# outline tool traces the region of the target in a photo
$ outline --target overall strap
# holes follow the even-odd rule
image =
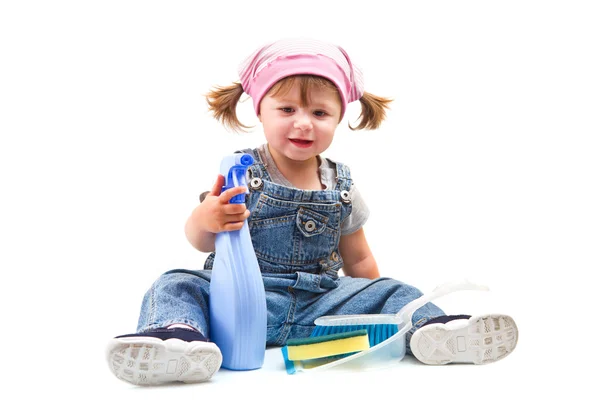
[[[350,170],[347,166],[342,163],[334,162],[336,165],[336,183],[335,190],[340,192],[340,198],[342,205],[342,211],[341,220],[343,221],[351,214],[352,210],[352,204],[350,196],[350,190],[353,184],[352,181]]]
[[[347,166],[342,163],[334,162],[336,165],[336,185],[335,190],[343,191],[347,191],[349,192],[352,185],[352,180],[350,170]]]

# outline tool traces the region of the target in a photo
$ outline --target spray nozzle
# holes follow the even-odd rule
[[[238,153],[223,157],[220,168],[220,172],[225,178],[225,184],[221,190],[224,191],[234,187],[243,186],[247,187],[246,172],[249,166],[253,164],[254,158],[249,154],[243,154]],[[241,194],[233,197],[229,202],[235,204],[245,203],[245,194]],[[247,189],[246,194],[250,192]]]

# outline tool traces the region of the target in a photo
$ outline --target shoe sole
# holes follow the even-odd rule
[[[136,385],[155,385],[170,382],[177,382],[194,383],[208,380],[221,367],[222,357],[220,350],[214,343],[197,341],[187,342],[177,339],[163,340],[151,337],[130,337],[113,339],[109,342],[106,352],[107,360],[111,370],[117,378]]]
[[[518,339],[518,329],[513,319],[509,316],[493,314],[484,316],[472,317],[468,320],[466,325],[452,327],[452,324],[435,324],[427,325],[419,329],[413,334],[410,343],[412,353],[418,360],[426,364],[437,365],[452,363],[464,363],[485,364],[497,361],[506,357],[515,349]]]

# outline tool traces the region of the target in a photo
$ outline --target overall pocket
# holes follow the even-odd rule
[[[337,233],[336,229],[328,226],[329,216],[324,213],[315,211],[303,206],[298,209],[296,220],[296,230],[294,234],[294,239],[295,255],[296,259],[308,263],[317,262],[322,259],[327,259],[335,248]]]
[[[335,248],[337,232],[331,223],[339,220],[333,213],[339,213],[340,207],[333,204],[319,204],[311,210],[311,203],[289,202],[272,198],[263,194],[258,202],[255,215],[251,216],[249,224],[253,245],[257,256],[267,261],[289,265],[304,265],[318,262],[320,259],[327,258]]]

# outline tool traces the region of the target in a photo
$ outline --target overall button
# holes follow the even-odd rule
[[[326,229],[327,223],[329,219],[328,216],[324,215],[312,210],[302,207],[300,207],[297,214],[296,220],[296,224],[301,233],[306,237],[312,237],[320,234]]]
[[[342,202],[347,204],[351,202],[350,194],[348,191],[344,190],[340,192]]]
[[[334,251],[331,255],[331,259],[335,262],[339,261],[339,258],[337,253],[335,252]]]
[[[258,190],[262,188],[263,187],[263,183],[261,179],[259,178],[252,178],[250,182],[250,185],[253,190]]]

